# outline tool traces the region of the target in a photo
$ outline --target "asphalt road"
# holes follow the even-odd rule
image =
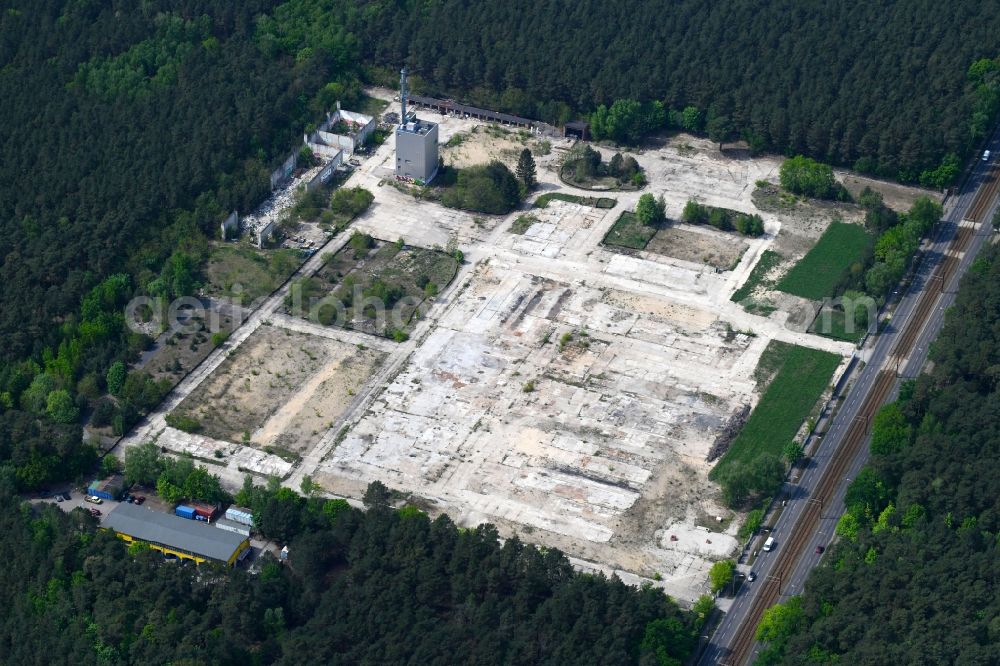
[[[800,593],[811,569],[817,565],[823,556],[815,552],[818,546],[828,547],[834,536],[834,529],[843,509],[843,498],[849,484],[868,459],[868,446],[863,446],[831,498],[822,498],[822,515],[816,531],[797,555],[797,562],[789,579],[778,581],[770,576],[784,539],[788,537],[810,502],[818,500],[811,495],[851,427],[865,427],[855,421],[871,390],[878,374],[886,365],[903,331],[910,326],[922,326],[906,362],[897,368],[902,378],[916,377],[926,360],[929,345],[942,327],[945,312],[955,301],[958,283],[985,241],[993,233],[990,222],[997,201],[989,202],[982,226],[978,228],[956,270],[942,289],[941,282],[929,279],[941,261],[960,223],[968,212],[985,178],[990,165],[978,160],[976,167],[964,189],[952,198],[944,221],[939,225],[907,292],[902,297],[893,315],[891,326],[864,349],[865,365],[833,420],[818,451],[797,484],[787,484],[785,489],[791,497],[771,533],[777,544],[771,553],[761,552],[753,567],[758,580],[743,585],[709,641],[698,663],[703,665],[733,663],[728,658],[730,646],[743,631],[755,632],[756,626],[744,626],[747,615],[756,596],[763,586],[780,584],[781,600]],[[920,297],[924,291],[940,291],[933,309],[924,323],[910,321]],[[996,156],[1000,147],[1000,129],[990,141],[990,150]],[[898,390],[898,381],[888,399],[892,400]],[[889,367],[896,370],[895,360]]]

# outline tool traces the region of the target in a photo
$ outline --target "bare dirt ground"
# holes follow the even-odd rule
[[[618,546],[628,541],[656,543],[656,531],[686,532],[689,507],[718,513],[704,458],[717,430],[735,406],[749,400],[755,386],[749,374],[756,364],[749,336],[730,340],[726,326],[710,313],[657,298],[545,279],[491,264],[476,270],[467,294],[453,306],[408,363],[314,476],[329,489],[347,494],[375,473],[392,487],[413,493],[439,508],[462,512],[463,521],[493,521],[509,530],[568,547],[575,554],[632,571],[687,576],[686,556],[654,548],[656,555]],[[718,554],[735,546],[732,536],[718,535],[713,546],[686,539],[674,546],[689,553]],[[636,501],[652,492],[657,498],[633,510]]]
[[[679,224],[673,224],[657,232],[646,246],[645,251],[696,263],[703,263],[721,270],[730,270],[739,260],[749,246],[741,238],[734,234]]]
[[[203,383],[180,404],[176,412],[196,419],[201,423],[203,435],[220,440],[249,443],[259,448],[276,447],[296,452],[309,448],[340,414],[349,402],[349,396],[365,382],[383,359],[383,353],[273,326],[261,326],[240,349],[240,353],[230,357]]]
[[[927,196],[939,202],[944,198],[940,191],[926,189],[883,181],[847,172],[838,172],[837,176],[854,198],[866,187],[870,187],[882,194],[884,203],[891,208],[899,212],[907,211],[919,196]]]
[[[529,147],[535,155],[547,154],[550,149],[544,140],[532,136],[528,131],[483,124],[477,124],[467,131],[463,131],[453,134],[449,141],[441,145],[440,154],[446,164],[459,168],[484,164],[492,160],[499,160],[509,164],[515,164],[522,150]],[[436,122],[439,114],[429,114],[429,118]]]

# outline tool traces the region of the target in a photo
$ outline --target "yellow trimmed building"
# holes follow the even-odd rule
[[[131,504],[123,503],[110,512],[101,526],[113,530],[119,538],[129,543],[142,542],[157,551],[183,559],[192,560],[199,564],[210,560],[233,566],[250,547],[248,538],[199,521],[194,521]]]

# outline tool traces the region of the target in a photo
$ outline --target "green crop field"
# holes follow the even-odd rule
[[[836,354],[797,346],[777,341],[771,341],[761,358],[758,367],[761,375],[774,375],[763,396],[727,452],[711,472],[710,477],[715,479],[733,464],[748,464],[762,453],[771,453],[780,456],[784,445],[791,441],[829,384],[833,373],[842,359]]]
[[[873,243],[873,237],[859,225],[833,221],[813,248],[785,276],[776,286],[779,291],[815,300],[833,296],[833,292],[853,263],[863,261],[865,255]]]

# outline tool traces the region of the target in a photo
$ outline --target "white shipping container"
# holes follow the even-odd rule
[[[225,519],[220,519],[215,522],[216,528],[224,530],[244,536],[250,537],[250,528],[251,527]]]
[[[230,520],[249,526],[253,526],[253,516],[251,510],[235,506],[231,506],[226,511],[225,517]]]

